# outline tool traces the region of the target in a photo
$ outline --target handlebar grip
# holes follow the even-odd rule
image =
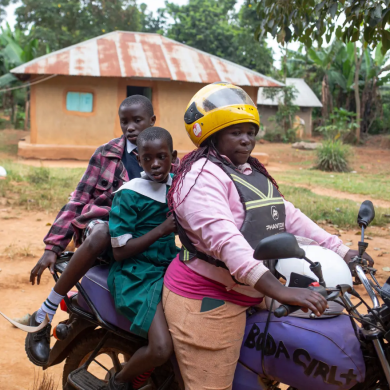
[[[277,318],[281,318],[282,317],[287,316],[292,313],[301,309],[301,307],[299,306],[290,305],[286,304],[284,304],[275,309],[274,314]]]

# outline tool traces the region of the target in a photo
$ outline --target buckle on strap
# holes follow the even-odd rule
[[[197,256],[193,253],[192,253],[189,251],[183,246],[182,246],[180,251],[179,256],[180,261],[185,262],[193,259]]]

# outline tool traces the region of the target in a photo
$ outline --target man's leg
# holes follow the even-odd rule
[[[38,311],[34,313],[30,319],[30,326],[36,326],[40,324],[47,314],[51,321],[56,312],[59,304],[64,297],[85,274],[94,263],[96,259],[110,244],[110,238],[107,224],[101,223],[94,226],[90,234],[75,253],[46,300]],[[50,352],[50,334],[51,326],[49,323],[44,329],[34,334],[27,334],[26,341],[26,351],[29,358],[35,365],[43,365],[47,362]]]

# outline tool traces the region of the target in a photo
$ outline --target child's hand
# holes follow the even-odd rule
[[[172,214],[160,225],[162,237],[168,235],[172,233],[177,233],[177,228],[175,219]]]
[[[46,249],[43,255],[32,270],[30,276],[30,281],[34,286],[35,282],[35,278],[37,278],[37,283],[39,286],[40,282],[41,276],[44,270],[49,267],[51,274],[54,274],[54,266],[57,259],[57,254],[54,252]]]

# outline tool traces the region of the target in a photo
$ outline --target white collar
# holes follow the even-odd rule
[[[127,139],[126,138],[126,143],[127,153],[129,153],[130,154],[133,150],[137,148],[137,145],[136,145],[132,143]]]
[[[116,192],[126,189],[131,190],[147,197],[161,203],[166,203],[166,187],[171,186],[172,182],[172,177],[170,174],[166,183],[161,183],[155,182],[149,179],[145,172],[141,172],[141,178],[136,178],[131,180],[120,187]]]
[[[170,175],[169,173],[168,178],[166,183],[158,183],[160,184],[164,184],[168,186],[171,186],[172,184],[172,179],[173,181],[171,174]],[[150,179],[144,171],[140,173],[141,177],[141,178],[146,180],[151,181]]]

